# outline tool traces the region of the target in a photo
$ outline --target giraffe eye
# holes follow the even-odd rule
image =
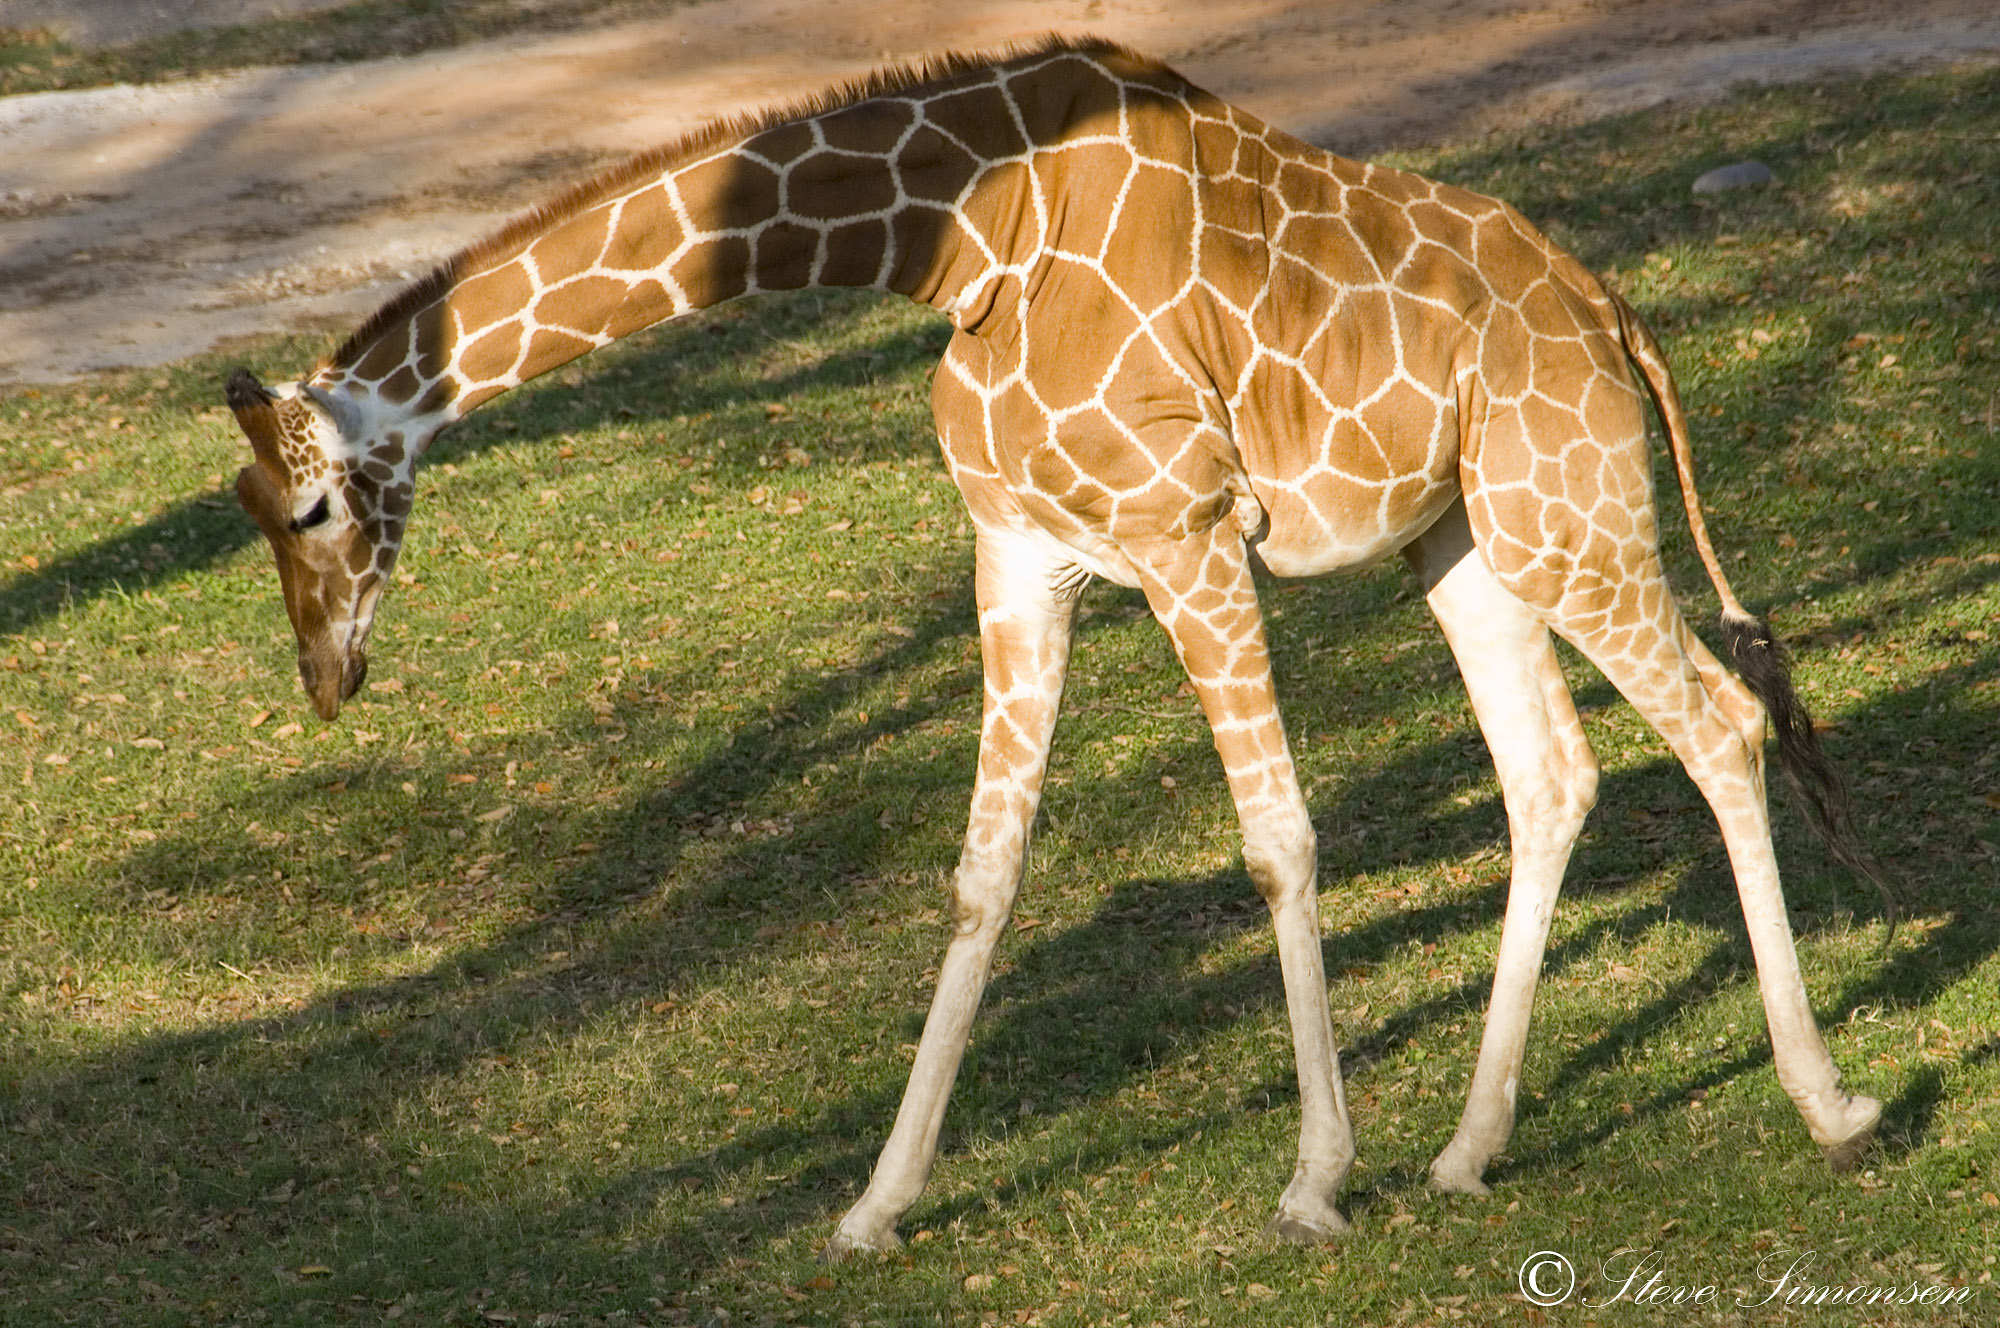
[[[330,517],[329,500],[323,493],[314,505],[304,514],[293,518],[289,524],[290,530],[295,533],[301,532],[324,524]]]

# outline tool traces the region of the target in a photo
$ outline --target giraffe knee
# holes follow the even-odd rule
[[[1018,874],[986,863],[962,861],[948,885],[949,914],[954,935],[998,933],[1008,921],[1018,889]]]
[[[1245,830],[1244,857],[1246,869],[1261,897],[1273,907],[1314,891],[1317,854],[1316,835],[1309,818],[1301,814],[1297,819],[1275,824],[1267,823]]]
[[[1573,755],[1565,771],[1565,793],[1567,810],[1579,826],[1596,804],[1600,779],[1600,766],[1594,754],[1586,747],[1579,753]]]
[[[1687,652],[1694,665],[1702,686],[1727,723],[1748,747],[1751,764],[1761,781],[1764,766],[1763,749],[1769,736],[1769,712],[1753,691],[1737,674],[1724,667],[1691,632],[1688,637]]]
[[[1756,727],[1747,733],[1730,721],[1720,726],[1723,731],[1711,763],[1726,773],[1740,772],[1749,784],[1753,797],[1761,804],[1766,796],[1765,726],[1760,708]]]
[[[1766,774],[1765,747],[1770,731],[1770,716],[1763,703],[1737,676],[1696,652],[1694,658],[1699,679],[1708,704],[1693,726],[1693,742],[1705,761],[1726,772],[1744,771],[1760,799],[1763,795]]]
[[[1509,820],[1511,836],[1518,846],[1528,842],[1566,847],[1573,841],[1596,802],[1600,770],[1593,753],[1586,749],[1570,754],[1553,768],[1541,771],[1535,780],[1503,785],[1503,797]]]
[[[1760,701],[1732,677],[1733,687],[1724,690],[1718,697],[1718,702],[1729,724],[1743,742],[1751,768],[1761,786],[1765,775],[1765,746],[1770,733],[1769,713]]]

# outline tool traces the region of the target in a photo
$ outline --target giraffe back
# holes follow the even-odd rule
[[[1033,143],[1025,205],[980,235],[981,247],[1010,258],[949,355],[936,402],[947,451],[974,507],[1053,534],[1101,573],[1129,582],[1118,547],[1130,530],[1175,539],[1236,513],[1274,571],[1303,575],[1376,559],[1404,546],[1458,496],[1485,481],[1484,443],[1499,438],[1507,474],[1530,473],[1593,443],[1628,451],[1644,434],[1614,310],[1596,279],[1506,204],[1412,174],[1347,160],[1280,132],[1153,64],[1116,50],[1053,52],[1034,70],[1042,120],[1020,111]]]

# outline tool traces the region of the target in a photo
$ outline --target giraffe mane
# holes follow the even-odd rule
[[[1069,52],[1120,57],[1163,72],[1163,64],[1110,39],[1049,33],[1039,38],[1013,43],[999,50],[938,53],[887,65],[793,101],[713,120],[669,142],[642,151],[579,182],[504,223],[498,230],[454,253],[388,299],[318,365],[321,370],[349,365],[361,358],[382,335],[446,294],[458,281],[517,251],[528,240],[608,199],[718,147],[797,120],[823,115],[873,98],[894,95],[1014,59]]]

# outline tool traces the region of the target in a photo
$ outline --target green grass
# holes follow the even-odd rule
[[[660,13],[680,6],[685,0],[355,0],[299,15],[263,17],[251,22],[170,32],[102,48],[75,45],[49,30],[0,28],[0,95],[166,80],[252,67],[314,62],[345,62],[408,55],[526,31],[544,32]]]
[[[1858,796],[1861,832],[1896,874],[1906,921],[1888,944],[1877,903],[1780,806],[1778,842],[1811,992],[1849,1081],[1889,1102],[1883,1145],[1861,1175],[1828,1176],[1774,1077],[1741,925],[1713,820],[1660,743],[1587,667],[1571,674],[1607,773],[1557,918],[1515,1139],[1487,1201],[1430,1196],[1424,1167],[1450,1135],[1476,1045],[1504,890],[1504,824],[1492,775],[1446,651],[1403,569],[1268,588],[1276,664],[1321,840],[1329,973],[1362,1155],[1345,1202],[1356,1231],[1334,1250],[1272,1249],[1257,1233],[1290,1169],[1298,1112],[1275,960],[1205,731],[1136,596],[1092,589],[1019,930],[1007,941],[904,1253],[825,1269],[812,1256],[863,1182],[892,1115],[945,934],[939,912],[975,753],[978,693],[967,530],[927,432],[926,377],[945,330],[910,307],[820,294],[728,309],[630,341],[487,408],[438,445],[372,654],[374,682],[331,728],[309,716],[267,555],[226,489],[242,449],[220,400],[221,358],[0,398],[0,1324],[1393,1323],[1854,1322],[1861,1312],[1733,1308],[1767,1256],[1816,1250],[1823,1281],[1970,1284],[1973,1322],[1991,1316],[2000,1228],[2000,668],[2000,346],[1996,346],[2000,78],[1986,73],[1780,92],[1405,160],[1512,200],[1622,285],[1667,340],[1697,421],[1704,492],[1739,594],[1774,613]],[[1601,1299],[1600,1260],[1655,1249],[1671,1281],[1721,1284],[1726,1310],[1531,1310],[1514,1293],[1522,1258],[1549,1247],[1572,1255]],[[1686,185],[1703,168],[1754,153],[1777,168],[1779,189],[1694,202]],[[1667,521],[1676,581],[1704,624],[1713,602],[1676,516]],[[319,346],[275,339],[247,353],[269,379],[296,373]]]

